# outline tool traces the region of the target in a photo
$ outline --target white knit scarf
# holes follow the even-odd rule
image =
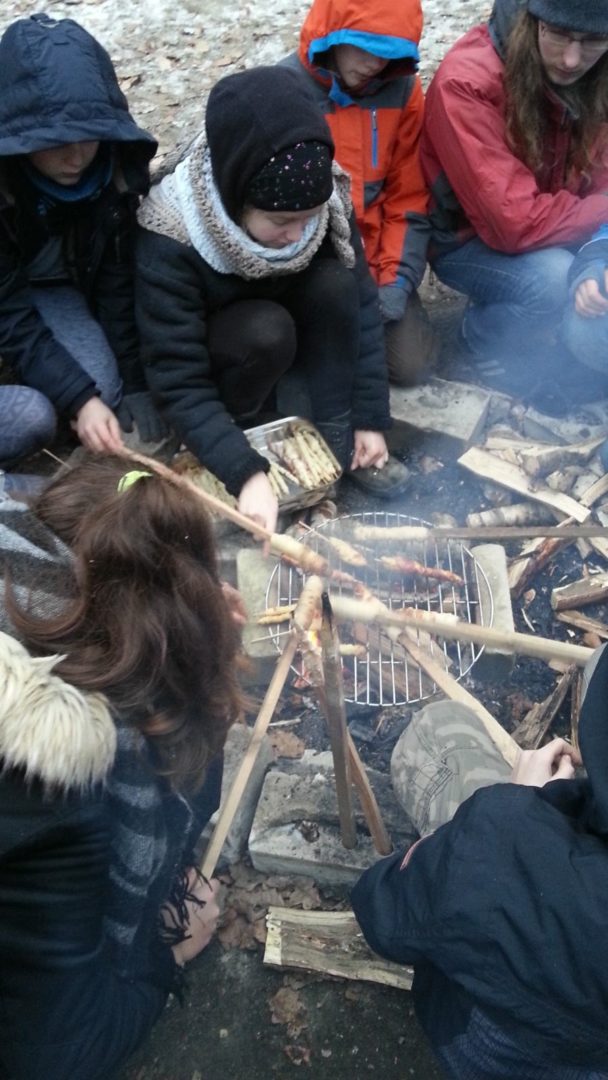
[[[220,274],[234,274],[247,279],[252,279],[298,273],[306,268],[329,232],[336,254],[347,267],[352,268],[355,263],[355,255],[350,238],[350,218],[352,207],[350,196],[350,178],[337,164],[333,163],[334,190],[329,200],[315,217],[308,222],[299,241],[279,249],[266,248],[254,240],[228,216],[213,178],[209,149],[204,138],[200,137],[174,171],[153,188],[138,211],[138,221],[142,227],[191,245],[208,265]]]

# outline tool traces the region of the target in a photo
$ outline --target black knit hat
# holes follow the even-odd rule
[[[529,12],[534,16],[551,25],[576,32],[608,36],[608,0],[528,0],[527,7]]]
[[[305,141],[292,146],[272,157],[251,181],[246,193],[247,204],[266,211],[284,212],[306,210],[322,205],[330,198],[333,189],[332,166],[332,156],[329,148],[323,143],[315,141]]]
[[[327,162],[333,158],[334,148],[329,128],[316,101],[312,98],[302,77],[290,69],[279,66],[259,67],[224,77],[211,89],[206,110],[206,131],[214,179],[224,206],[229,215],[238,222],[246,203],[251,200],[250,186],[268,168],[272,171],[271,159],[276,159],[300,144],[323,144],[322,186],[314,193],[314,201],[304,208],[319,205],[329,197]]]

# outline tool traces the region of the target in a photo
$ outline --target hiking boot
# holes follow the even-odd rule
[[[382,468],[371,467],[363,469],[359,468],[344,474],[352,483],[376,498],[390,500],[399,496],[407,490],[411,482],[411,473],[408,467],[390,455],[387,462]]]

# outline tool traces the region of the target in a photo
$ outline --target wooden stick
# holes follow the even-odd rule
[[[306,911],[270,906],[267,916],[267,935],[263,963],[273,966],[315,971],[343,978],[368,981],[407,990],[412,987],[413,969],[390,961],[383,960],[369,949],[353,913],[349,911],[334,912]]]
[[[221,810],[200,867],[202,875],[208,879],[212,877],[220,854],[261,746],[262,741],[272,717],[289,672],[298,642],[296,634],[293,630],[277,662],[275,670],[251,733],[251,739]]]
[[[351,777],[357,791],[363,812],[376,850],[382,855],[389,855],[392,850],[392,843],[384,825],[378,804],[365,769],[351,735],[347,729],[346,736],[350,765]]]
[[[502,726],[481,704],[475,697],[471,694],[439,664],[404,635],[400,635],[399,641],[412,657],[426,673],[451,700],[457,701],[471,708],[479,718],[487,732],[506,762],[513,767],[519,755],[519,747]]]
[[[356,828],[351,793],[350,757],[347,750],[347,730],[341,666],[339,655],[339,643],[328,595],[323,593],[322,601],[321,642],[321,651],[324,685],[318,688],[318,694],[327,722],[334,765],[334,770],[341,838],[344,848],[353,849],[357,843]]]
[[[168,480],[176,486],[189,491],[198,497],[208,510],[214,512],[235,524],[258,539],[268,543],[271,551],[281,556],[285,555],[294,563],[307,572],[322,574],[328,573],[328,562],[310,548],[291,537],[283,534],[271,533],[252,519],[197,486],[185,476],[177,473],[162,463],[146,456],[124,448],[119,454],[128,460],[143,466],[148,470]]]
[[[406,609],[391,612],[380,601],[372,600],[360,601],[345,595],[332,597],[333,610],[338,621],[376,622],[398,627],[404,624],[421,627],[438,636],[450,640],[471,641],[480,645],[487,644],[521,655],[526,655],[546,660],[557,659],[583,667],[589,658],[593,650],[581,646],[516,632],[505,633],[486,627],[460,622],[444,621],[442,617],[419,609],[411,612]]]
[[[487,541],[492,540],[504,541],[553,537],[568,537],[574,539],[594,537],[608,538],[608,528],[597,523],[561,527],[557,525],[521,525],[441,526],[432,527],[420,526],[396,526],[392,527],[372,526],[357,526],[354,531],[355,538],[361,540],[377,540],[389,542],[459,539]]]

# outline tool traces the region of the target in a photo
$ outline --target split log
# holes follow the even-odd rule
[[[556,621],[575,627],[583,632],[590,632],[595,634],[600,638],[604,640],[608,640],[608,625],[590,617],[581,612],[571,609],[561,612],[557,612],[555,616]]]
[[[533,706],[512,733],[513,737],[522,749],[535,749],[539,747],[543,739],[549,730],[557,713],[561,707],[568,691],[573,684],[577,669],[572,665],[565,674],[560,678],[551,694],[541,702]]]
[[[529,476],[536,477],[547,476],[554,470],[586,463],[604,440],[604,436],[594,436],[593,438],[574,444],[556,446],[530,445],[519,448],[518,453],[525,471]]]
[[[369,949],[353,913],[349,912],[302,911],[270,906],[267,916],[267,936],[263,963],[276,967],[294,968],[354,980],[368,981],[405,990],[412,988],[413,969],[382,959]]]
[[[608,571],[586,577],[554,589],[551,594],[551,605],[554,610],[559,612],[570,608],[578,608],[589,604],[604,601],[608,596]]]
[[[539,502],[582,523],[590,516],[588,508],[566,495],[553,491],[542,483],[533,484],[523,468],[501,460],[494,455],[477,447],[472,447],[459,457],[458,462],[473,473],[515,491],[529,499]]]

